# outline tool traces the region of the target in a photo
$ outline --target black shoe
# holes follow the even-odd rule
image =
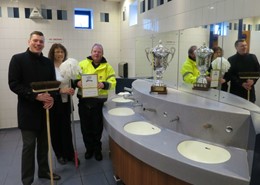
[[[58,163],[62,165],[65,165],[67,162],[67,160],[62,157],[58,157],[60,158],[57,158]]]
[[[95,152],[95,158],[97,161],[101,161],[103,158],[101,151],[97,151],[99,152]]]
[[[48,172],[45,174],[38,175],[39,178],[51,179],[50,172]],[[54,173],[53,174],[53,180],[59,180],[62,178],[60,176]]]
[[[87,151],[85,154],[85,159],[89,159],[92,158],[93,154],[93,152],[91,151]]]

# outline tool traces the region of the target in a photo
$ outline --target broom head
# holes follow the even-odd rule
[[[260,72],[239,72],[239,77],[245,79],[251,79],[249,78],[254,79],[258,79],[260,76]]]
[[[33,90],[33,92],[40,92],[53,91],[58,90],[61,83],[60,81],[40,81],[38,82],[33,82],[32,81],[31,86]]]

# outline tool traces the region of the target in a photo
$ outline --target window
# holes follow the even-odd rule
[[[51,20],[52,18],[52,10],[50,9],[42,9],[41,12],[44,19],[46,19]]]
[[[126,19],[126,12],[125,7],[122,13],[122,17],[124,22]]]
[[[214,26],[214,35],[226,36],[227,34],[227,30],[229,26],[229,23],[225,22],[220,23],[216,24]]]
[[[148,10],[151,10],[154,6],[154,0],[148,0]]]
[[[13,18],[19,18],[19,8],[15,7],[8,7],[8,17]]]
[[[27,8],[23,9],[25,10],[25,18],[29,18],[30,16],[30,14],[33,9],[31,8]]]
[[[250,24],[248,24],[248,29],[247,27],[248,31],[252,31],[252,25]]]
[[[255,31],[259,31],[260,29],[260,24],[256,24],[255,27]]]
[[[74,27],[77,29],[93,29],[93,11],[88,9],[74,9]]]
[[[243,24],[243,31],[246,31],[246,24]]]
[[[145,11],[145,0],[144,0],[140,2],[140,13],[144,13]]]
[[[0,6],[0,17],[2,17],[2,13],[1,8]]]
[[[157,6],[159,6],[163,4],[164,4],[164,0],[157,0]]]
[[[129,22],[129,26],[135,25],[137,24],[137,20],[138,8],[137,0],[135,1],[131,4],[130,3],[130,7],[129,18],[130,18]]]
[[[229,23],[229,27],[228,25],[230,31],[231,29],[232,31],[232,23]]]
[[[100,13],[100,21],[103,22],[109,22],[109,13]]]
[[[238,24],[236,23],[234,23],[234,30],[238,30]]]
[[[57,20],[67,20],[67,11],[65,10],[57,10]]]

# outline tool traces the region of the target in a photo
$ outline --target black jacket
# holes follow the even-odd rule
[[[33,93],[31,86],[31,82],[47,81],[51,81],[56,80],[55,72],[54,63],[52,62],[41,54],[40,56],[31,52],[30,52],[28,48],[26,52],[14,55],[11,59],[9,66],[8,81],[10,89],[16,94],[18,95],[18,105],[17,109],[18,113],[18,127],[21,129],[38,130],[46,126],[46,112],[43,107],[43,103],[36,100],[37,93]]]
[[[234,94],[241,97],[245,99],[248,99],[248,91],[242,87],[242,83],[246,81],[248,79],[241,79],[239,73],[242,72],[260,72],[260,68],[259,63],[256,56],[252,54],[241,55],[237,53],[236,54],[228,58],[228,60],[230,63],[230,68],[228,72],[228,77],[226,77],[230,79],[230,93]],[[256,99],[255,94],[255,90],[254,85],[250,91],[250,101],[254,103]],[[254,84],[256,83],[257,79],[254,79]]]

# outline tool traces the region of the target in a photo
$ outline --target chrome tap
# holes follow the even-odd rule
[[[124,90],[131,93],[132,92],[132,88],[124,87]]]
[[[133,103],[132,106],[135,107],[142,107],[143,105],[143,104],[136,102],[137,103]]]
[[[124,94],[123,97],[125,99],[135,100],[135,99],[132,94]]]
[[[180,120],[179,116],[177,116],[173,119],[169,121],[172,122],[179,121]]]
[[[148,111],[156,113],[157,112],[156,109],[150,108],[145,108],[144,106],[143,111]]]

